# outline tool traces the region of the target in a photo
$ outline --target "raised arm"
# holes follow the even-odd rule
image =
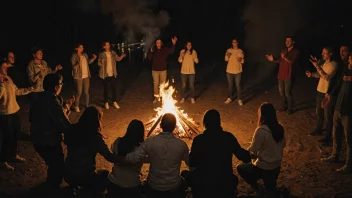
[[[79,66],[79,60],[77,55],[76,54],[72,54],[71,58],[70,59],[71,65],[73,69],[77,69]]]
[[[104,63],[106,62],[104,62],[106,59],[103,54],[104,53],[100,53],[99,55],[98,62],[98,66],[102,67],[103,65],[104,67]]]
[[[35,84],[38,79],[46,73],[42,70],[36,73],[35,72],[35,64],[31,61],[27,67],[27,72],[29,79],[30,84]]]
[[[232,54],[231,53],[230,51],[229,53],[229,49],[228,49],[225,54],[225,58],[224,58],[226,62],[228,62],[230,57],[231,57]]]
[[[180,54],[178,59],[179,63],[182,63],[185,55],[185,50],[184,49],[180,51]]]
[[[332,64],[331,62],[332,66],[327,68],[325,72],[321,67],[317,67],[317,71],[319,74],[322,79],[323,77],[323,79],[328,81],[333,78],[336,73],[337,68],[337,64],[333,63]]]
[[[193,59],[193,60],[197,65],[199,63],[199,59],[198,58],[197,53],[194,49],[192,53]]]
[[[264,134],[264,132],[260,131],[262,129],[258,128],[257,128],[253,136],[251,145],[250,146],[248,149],[248,150],[256,155],[257,155],[257,154],[261,149],[263,145],[266,140],[266,138]]]

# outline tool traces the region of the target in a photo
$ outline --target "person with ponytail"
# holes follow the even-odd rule
[[[251,154],[252,160],[253,158],[253,163],[249,164],[241,164],[237,166],[237,171],[240,176],[255,190],[257,194],[261,194],[261,189],[257,182],[258,179],[263,179],[264,185],[267,192],[271,195],[276,195],[276,182],[280,172],[281,163],[283,155],[283,150],[285,143],[284,129],[277,119],[276,111],[273,105],[270,103],[265,102],[259,107],[258,112],[258,126],[254,134],[252,142],[248,150]]]

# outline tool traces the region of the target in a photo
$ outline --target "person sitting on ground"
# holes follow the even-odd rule
[[[133,164],[140,163],[147,156],[150,163],[150,170],[147,179],[146,188],[148,198],[169,197],[174,198],[185,197],[185,190],[182,179],[180,175],[180,171],[181,161],[184,161],[188,166],[189,154],[189,150],[187,144],[173,135],[173,132],[176,126],[176,117],[170,113],[163,114],[160,125],[163,131],[157,135],[146,140],[133,152],[126,155],[126,160]]]
[[[140,173],[143,163],[142,162],[135,164],[127,164],[115,163],[113,168],[108,177],[110,183],[108,189],[108,197],[113,197],[128,198],[130,197],[137,198],[141,197],[141,188]],[[133,152],[144,140],[144,134],[145,130],[143,122],[139,120],[132,120],[128,126],[126,133],[123,137],[118,137],[114,142],[111,147],[112,152],[116,155],[125,156],[129,153]]]
[[[236,196],[238,178],[233,173],[232,155],[235,155],[240,160],[246,163],[250,162],[251,160],[249,152],[241,147],[234,135],[228,132],[223,131],[221,124],[220,115],[217,110],[211,109],[206,112],[203,119],[203,124],[206,130],[201,134],[194,138],[190,154],[190,165],[191,169],[195,169],[191,172],[190,181],[192,189],[193,198],[214,197],[231,198]]]
[[[237,166],[237,171],[242,178],[255,190],[257,194],[261,194],[262,192],[260,187],[257,182],[258,179],[263,179],[264,185],[266,189],[270,195],[276,195],[276,189],[277,179],[280,173],[281,162],[283,155],[283,150],[285,143],[284,129],[281,124],[277,121],[277,117],[275,109],[273,105],[269,103],[265,102],[259,107],[258,112],[258,127],[255,132],[253,138],[252,142],[248,150],[249,150],[253,159],[255,159],[254,164],[241,164]]]
[[[103,113],[98,107],[90,106],[85,109],[82,115],[79,119],[78,123],[72,125],[68,133],[65,134],[64,142],[67,146],[67,156],[65,162],[65,169],[64,180],[72,187],[81,187],[89,189],[94,195],[99,195],[104,192],[107,184],[107,178],[109,171],[105,170],[96,171],[96,157],[97,153],[101,154],[108,161],[113,163],[117,161],[117,156],[112,153],[104,142],[102,134],[100,133],[102,128],[102,119]]]
[[[34,149],[45,162],[48,167],[47,174],[47,190],[52,191],[59,190],[63,178],[64,170],[64,155],[61,143],[62,143],[62,134],[66,133],[71,125],[68,116],[70,112],[69,110],[74,100],[73,98],[69,99],[64,102],[63,98],[59,95],[63,85],[63,77],[58,74],[49,74],[44,77],[43,84],[44,91],[38,93],[38,99],[31,104],[29,118],[30,122],[30,134]]]

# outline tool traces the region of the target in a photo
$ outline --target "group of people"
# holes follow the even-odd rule
[[[124,58],[125,54],[119,55],[111,49],[109,42],[104,42],[99,57],[92,55],[89,59],[82,44],[77,44],[71,58],[72,71],[76,92],[75,97],[65,100],[59,96],[63,85],[63,77],[57,72],[63,68],[59,64],[52,70],[43,59],[43,52],[40,48],[33,51],[33,60],[28,64],[27,71],[30,88],[17,88],[11,77],[13,75],[14,55],[11,51],[6,60],[0,63],[0,168],[8,170],[15,170],[10,163],[26,161],[17,154],[17,140],[20,127],[19,107],[15,96],[30,94],[31,103],[30,110],[30,134],[34,148],[48,166],[48,171],[46,184],[53,189],[59,188],[63,178],[74,190],[81,186],[97,196],[107,188],[109,196],[139,197],[146,193],[148,197],[185,197],[185,190],[190,186],[194,197],[236,197],[237,176],[232,173],[232,154],[244,163],[237,166],[237,172],[252,188],[258,194],[263,194],[263,188],[256,182],[262,177],[266,192],[274,196],[276,192],[276,181],[279,175],[285,141],[284,130],[277,120],[275,108],[269,103],[263,103],[258,110],[258,127],[255,131],[251,145],[248,149],[243,149],[232,134],[224,131],[221,126],[220,115],[216,110],[210,110],[205,113],[203,120],[205,131],[194,139],[190,150],[184,142],[173,135],[177,119],[171,114],[166,114],[162,117],[161,124],[163,131],[154,137],[144,139],[144,124],[139,120],[134,120],[130,123],[124,136],[116,139],[109,150],[101,134],[103,113],[99,107],[90,106],[89,97],[90,72],[89,65],[98,58],[99,74],[104,86],[104,107],[109,110],[109,86],[112,86],[113,98],[112,105],[118,109],[116,85],[117,70],[116,63]],[[319,78],[317,101],[317,128],[309,135],[321,135],[324,119],[327,123],[327,134],[322,141],[329,142],[333,141],[333,153],[327,158],[321,158],[325,162],[338,162],[342,141],[341,132],[344,131],[347,144],[347,157],[345,165],[336,171],[343,172],[351,172],[351,134],[350,130],[352,106],[347,102],[351,100],[352,57],[347,46],[341,46],[340,53],[342,61],[339,65],[332,59],[333,51],[326,46],[321,53],[323,61],[311,56],[311,61],[318,72],[306,72],[307,77]],[[278,80],[279,90],[283,103],[279,111],[285,111],[289,114],[293,113],[293,103],[291,89],[293,74],[299,52],[294,46],[294,37],[286,37],[286,46],[278,60],[271,55],[265,55],[268,60],[279,64]],[[152,75],[154,83],[154,104],[160,100],[159,86],[167,80],[167,57],[174,52],[177,38],[173,37],[171,48],[165,47],[159,38],[149,52],[148,57],[152,62]],[[233,38],[231,47],[226,51],[225,58],[227,62],[228,97],[224,104],[228,104],[234,100],[233,84],[236,84],[238,104],[243,105],[241,94],[241,77],[244,54],[238,47],[238,41]],[[191,42],[187,42],[178,59],[182,63],[181,72],[182,87],[180,103],[185,102],[187,80],[189,84],[191,102],[195,103],[194,81],[195,77],[195,66],[199,61]],[[72,110],[80,113],[80,98],[83,91],[85,95],[85,109],[78,122],[72,125],[68,117]],[[106,160],[114,164],[113,170],[97,170],[95,160],[97,152],[101,154]],[[140,174],[143,163],[151,163],[146,183],[141,183]],[[185,162],[189,169],[180,173],[181,161]],[[65,160],[62,144],[63,139],[67,147],[67,156]]]

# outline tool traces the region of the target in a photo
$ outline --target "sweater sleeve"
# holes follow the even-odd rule
[[[147,156],[147,145],[149,141],[147,140],[143,142],[134,152],[127,154],[125,160],[133,164],[136,164],[144,160]]]
[[[96,146],[97,146],[96,148],[98,153],[102,155],[106,160],[112,163],[113,163],[117,162],[118,158],[118,157],[111,152],[103,139],[101,135],[100,134],[97,138]]]
[[[184,55],[185,51],[184,49],[180,51],[180,56],[179,54],[178,62],[181,63],[183,62],[183,60],[185,53]],[[181,55],[184,54],[183,56]]]
[[[336,72],[337,68],[337,64],[334,62],[329,63],[332,65],[329,67],[324,71],[322,68],[318,69],[318,72],[321,78],[323,78],[323,79],[328,81],[332,78],[333,78]]]
[[[31,94],[31,88],[19,88],[14,84],[13,84],[15,88],[15,92],[16,96],[20,96],[29,94],[30,92]]]
[[[199,63],[199,59],[198,58],[197,53],[194,49],[192,53],[193,59],[193,60],[197,65]]]
[[[253,137],[252,142],[248,150],[251,152],[254,152],[252,153],[257,154],[259,150],[261,150],[262,147],[266,140],[266,136],[265,135],[261,130],[260,128],[257,128],[255,132]]]

